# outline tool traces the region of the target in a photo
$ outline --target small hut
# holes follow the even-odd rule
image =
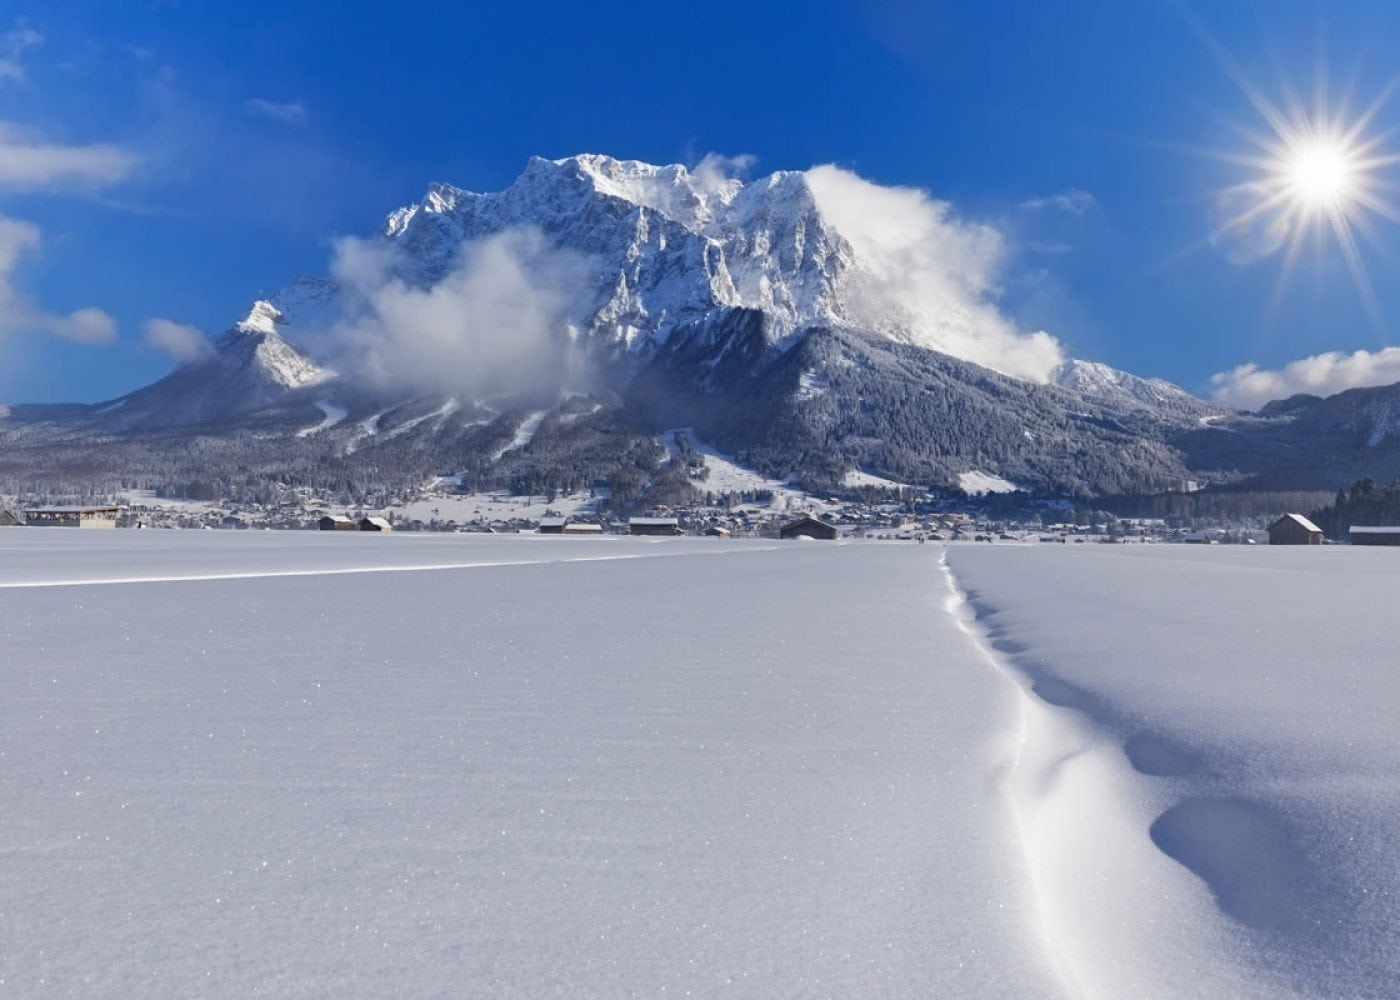
[[[562,534],[569,536],[595,536],[604,534],[604,529],[601,524],[582,522],[569,522],[562,528]]]
[[[1303,515],[1294,513],[1286,513],[1268,526],[1269,545],[1323,545],[1323,533],[1320,528]]]
[[[629,521],[629,534],[636,536],[672,536],[681,534],[678,519],[673,517],[631,517]]]
[[[1400,546],[1400,526],[1352,526],[1349,532],[1350,542],[1354,545]]]
[[[811,515],[805,515],[780,527],[780,537],[784,539],[804,537],[822,540],[835,540],[838,536],[838,531],[835,526]]]
[[[18,514],[8,509],[0,508],[0,527],[11,526],[18,526],[23,525],[24,521]]]
[[[327,515],[320,518],[317,523],[320,530],[325,531],[352,531],[358,528],[357,522],[349,517],[341,515]]]
[[[569,523],[567,517],[547,517],[541,519],[538,526],[538,532],[541,534],[564,534]]]
[[[360,520],[358,527],[360,531],[381,532],[393,532],[393,525],[385,518],[381,516],[368,516]]]

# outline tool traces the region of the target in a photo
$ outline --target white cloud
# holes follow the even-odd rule
[[[336,244],[332,273],[342,293],[342,317],[320,338],[337,369],[354,372],[381,387],[499,396],[558,387],[568,378],[571,355],[567,334],[567,310],[587,278],[581,260],[547,247],[539,232],[516,228],[464,245],[454,269],[432,288],[412,287],[396,276],[394,249],[380,243],[347,237]]]
[[[23,254],[38,247],[40,240],[40,233],[37,227],[30,223],[0,216],[0,302],[5,301],[9,290],[9,276]]]
[[[1022,208],[1033,210],[1052,209],[1060,211],[1076,216],[1081,216],[1096,207],[1097,201],[1091,193],[1077,188],[1070,188],[1057,194],[1029,199],[1021,203]]]
[[[11,29],[0,35],[0,81],[20,83],[25,79],[25,70],[21,60],[26,50],[42,44],[44,37],[18,20]]]
[[[1352,388],[1400,383],[1400,347],[1387,347],[1376,351],[1358,350],[1350,354],[1342,352],[1326,352],[1292,362],[1277,370],[1267,370],[1251,362],[1211,377],[1215,398],[1230,405],[1253,410],[1272,400],[1281,399],[1300,393],[1327,396]]]
[[[902,336],[916,343],[1021,378],[1042,382],[1065,357],[1058,340],[1044,332],[1023,333],[996,307],[997,281],[1006,256],[1003,236],[995,227],[954,219],[949,203],[938,201],[919,189],[879,186],[843,169],[828,165],[807,170],[807,182],[825,219],[852,245],[859,263],[845,291],[851,323]]]
[[[244,111],[250,115],[270,120],[284,125],[297,126],[305,125],[307,121],[307,111],[304,103],[300,101],[281,103],[258,98],[251,98],[244,102]]]
[[[30,223],[0,216],[0,333],[27,331],[45,332],[74,341],[90,344],[107,344],[116,340],[116,323],[109,315],[95,308],[82,308],[66,315],[48,313],[22,294],[13,286],[13,272],[22,255],[37,248],[40,243],[40,231]]]
[[[74,311],[66,316],[49,315],[42,316],[42,328],[58,336],[80,343],[99,345],[109,344],[115,341],[117,334],[117,325],[112,317],[99,309],[88,307]]]
[[[209,355],[214,348],[206,336],[197,328],[162,318],[150,318],[144,325],[144,340],[146,345],[162,352],[181,363],[196,361]]]
[[[745,178],[759,160],[754,154],[740,154],[732,156],[711,152],[706,154],[690,172],[703,191],[715,191],[729,180]]]
[[[66,145],[48,142],[23,132],[9,124],[0,121],[0,189],[27,191],[67,186],[86,188],[105,186],[124,180],[132,174],[139,162],[139,156],[111,144]]]

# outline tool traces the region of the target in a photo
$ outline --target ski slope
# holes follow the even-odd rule
[[[1398,565],[1382,550],[1079,549],[657,539],[252,532],[92,532],[0,528],[0,886],[0,981],[13,996],[658,997],[1383,997],[1395,982],[1397,684],[1387,660],[1398,636],[1379,611]]]

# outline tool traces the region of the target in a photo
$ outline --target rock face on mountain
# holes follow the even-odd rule
[[[404,483],[450,473],[477,487],[572,488],[604,480],[625,493],[657,473],[665,458],[654,437],[665,428],[685,427],[768,475],[834,490],[852,468],[927,486],[951,486],[969,471],[999,476],[1029,488],[1082,496],[1167,489],[1186,478],[1236,481],[1261,474],[1280,482],[1394,461],[1392,390],[1365,390],[1365,399],[1294,400],[1249,417],[1198,399],[1173,384],[1063,357],[1045,334],[1021,334],[978,303],[979,288],[913,289],[899,269],[912,259],[861,234],[861,218],[834,204],[817,172],[781,172],[746,183],[718,173],[586,155],[555,161],[534,159],[510,188],[486,195],[434,184],[420,203],[394,211],[367,248],[379,283],[368,289],[343,260],[329,278],[301,278],[214,340],[205,356],[120,399],[90,406],[13,406],[0,411],[0,476],[139,475],[153,482],[196,478],[218,464],[229,474]],[[552,263],[547,288],[517,259],[523,294],[558,304],[546,339],[559,358],[534,358],[550,376],[509,386],[448,377],[420,385],[378,377],[350,348],[365,336],[367,314],[382,328],[401,316],[379,299],[420,294],[447,321],[475,331],[441,290],[456,287],[473,250],[513,233]],[[469,352],[439,366],[475,367]],[[1336,448],[1326,468],[1308,458]]]

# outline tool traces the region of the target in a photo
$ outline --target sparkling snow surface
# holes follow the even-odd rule
[[[1400,819],[1396,586],[1400,563],[1387,550],[972,546],[261,532],[92,532],[0,528],[0,994],[17,996],[638,997],[1394,997]]]
[[[1052,995],[1026,924],[1024,877],[995,779],[1014,705],[1007,683],[967,659],[932,549],[679,540],[573,539],[287,533],[76,532],[0,530],[0,578],[10,584],[477,564],[471,568],[7,589],[0,633],[0,979],[11,996],[597,997],[894,995],[964,997]]]

